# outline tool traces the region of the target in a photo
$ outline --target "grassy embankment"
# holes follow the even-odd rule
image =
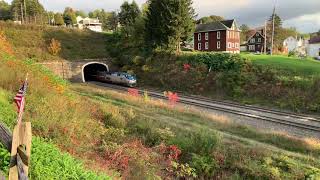
[[[85,59],[104,58],[109,56],[106,49],[106,35],[89,31],[82,31],[75,29],[62,28],[54,27],[50,27],[27,25],[16,25],[3,22],[0,22],[0,31],[4,32],[8,40],[12,45],[17,57],[20,59],[31,58],[36,61],[40,62],[44,61],[63,60],[72,60]],[[61,51],[59,56],[54,56],[49,53],[48,49],[50,42],[52,38],[53,38],[61,42]]]
[[[296,179],[319,178],[319,158],[320,150],[319,143],[314,140],[295,139],[282,135],[259,132],[243,126],[235,126],[229,123],[224,117],[209,116],[191,109],[175,108],[158,101],[152,101],[146,97],[138,98],[81,85],[71,85],[48,72],[40,66],[34,64],[30,59],[22,61],[17,59],[10,48],[10,44],[2,38],[0,42],[0,54],[5,50],[6,54],[1,54],[0,77],[1,96],[0,101],[0,120],[12,129],[15,121],[15,109],[12,99],[20,84],[17,79],[23,80],[26,72],[30,72],[30,77],[25,120],[31,121],[34,134],[33,145],[31,168],[31,178],[36,179],[98,179],[97,174],[87,169],[112,174],[119,172],[122,177],[130,179],[144,179],[188,177],[195,176],[208,179],[218,178],[223,179]],[[8,154],[1,148],[1,155],[6,156],[1,163],[1,170],[6,171],[8,163]],[[81,159],[84,165],[80,165],[71,155],[77,159]],[[62,151],[69,154],[60,155]],[[104,174],[100,178],[107,178]]]
[[[277,55],[274,56],[264,55],[243,54],[242,56],[251,59],[254,64],[262,66],[266,66],[272,68],[277,69],[281,71],[286,72],[292,75],[306,77],[316,77],[320,76],[320,62],[315,60],[311,58],[303,59],[295,57],[289,57]]]

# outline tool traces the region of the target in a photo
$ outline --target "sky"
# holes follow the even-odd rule
[[[217,15],[225,17],[227,19],[236,19],[239,24],[247,24],[251,27],[263,26],[265,20],[269,18],[273,10],[273,4],[276,4],[276,11],[284,21],[283,24],[286,27],[296,27],[301,32],[305,33],[316,32],[320,30],[320,0],[192,0],[195,1],[193,5],[199,18],[204,16],[213,15]],[[95,9],[102,8],[108,11],[112,11],[119,10],[121,5],[125,0],[39,0],[47,10],[58,12],[58,11],[62,12],[64,8],[68,6],[78,10],[83,10],[88,12]],[[147,0],[136,0],[137,3],[141,5],[143,3]],[[8,2],[12,0],[4,0]]]

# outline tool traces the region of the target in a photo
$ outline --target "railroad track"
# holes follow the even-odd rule
[[[320,120],[315,117],[311,117],[304,115],[300,115],[295,113],[291,113],[275,110],[271,110],[263,108],[252,106],[242,105],[234,103],[224,102],[212,100],[206,98],[193,96],[187,96],[183,95],[179,97],[179,103],[192,106],[223,112],[232,114],[251,118],[266,121],[284,125],[301,129],[309,131],[318,132],[320,133]],[[128,91],[128,88],[111,84],[107,84],[98,82],[90,82],[93,84],[115,90],[126,92]],[[143,94],[146,91],[150,97],[165,100],[167,100],[163,93],[158,91],[157,92],[148,90],[141,90],[138,89],[139,94]],[[247,112],[251,110],[253,112]]]

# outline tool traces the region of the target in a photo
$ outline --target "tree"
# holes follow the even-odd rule
[[[220,21],[224,20],[224,18],[220,16],[212,15],[211,16],[203,17],[196,21],[198,22],[195,23],[200,24],[205,24],[207,23]]]
[[[121,8],[119,15],[119,21],[123,28],[122,30],[125,32],[126,36],[129,36],[130,32],[130,30],[131,32],[134,24],[135,24],[136,20],[141,14],[141,12],[138,6],[134,0],[131,4],[126,1],[121,5],[120,10]]]
[[[68,26],[72,26],[77,23],[75,11],[72,8],[68,7],[67,8],[66,7],[63,15],[64,23]]]
[[[146,43],[151,47],[155,48],[159,47],[164,48],[170,50],[176,50],[176,52],[180,52],[180,44],[188,39],[192,34],[194,30],[194,22],[195,12],[192,6],[192,0],[161,0],[163,1],[155,0],[150,0],[149,10],[147,13],[146,23],[145,27],[146,31]]]
[[[95,10],[93,12],[89,12],[89,17],[91,18],[95,18],[99,19],[99,20],[102,24],[103,29],[109,29],[108,26],[109,26],[108,23],[108,17],[112,14],[108,12],[107,12],[103,9],[99,9]]]
[[[77,17],[80,16],[83,18],[88,17],[88,14],[81,10],[77,10],[75,13]]]
[[[54,16],[54,21],[55,25],[56,25],[60,26],[66,24],[64,22],[63,15],[60,13],[56,13]]]
[[[10,5],[6,2],[4,0],[0,0],[0,20],[6,20],[11,19]]]
[[[23,0],[13,0],[11,6],[11,13],[13,16],[15,20],[22,20],[22,13],[23,15],[25,20],[30,23],[46,23],[47,21],[47,19],[43,17],[47,16],[44,14],[46,13],[44,8],[42,4],[37,0],[25,0],[26,5],[26,9],[24,9]],[[26,11],[26,15],[25,13]]]
[[[107,29],[114,31],[116,31],[118,26],[119,21],[118,14],[114,11],[112,11],[107,17]]]
[[[248,40],[249,36],[250,30],[249,26],[245,24],[243,24],[240,26],[241,34],[241,42],[243,42],[247,40]]]

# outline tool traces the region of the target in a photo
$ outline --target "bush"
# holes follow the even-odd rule
[[[288,54],[288,57],[293,57],[297,56],[297,52],[293,50],[294,51],[290,51]]]
[[[170,144],[174,144],[178,146],[182,151],[182,155],[186,158],[190,158],[190,155],[194,154],[203,155],[211,155],[214,149],[220,145],[220,136],[217,132],[208,130],[209,129],[202,129],[195,132],[191,132],[181,133],[176,136],[170,143]]]
[[[61,49],[61,45],[60,41],[56,40],[53,38],[52,37],[50,44],[48,48],[49,52],[53,55],[56,56],[60,53]]]
[[[210,177],[214,177],[213,176],[218,168],[219,168],[219,166],[213,157],[209,156],[203,156],[195,154],[192,157],[191,164],[190,164],[192,168],[194,168],[199,176],[204,178],[205,179],[210,179]]]

